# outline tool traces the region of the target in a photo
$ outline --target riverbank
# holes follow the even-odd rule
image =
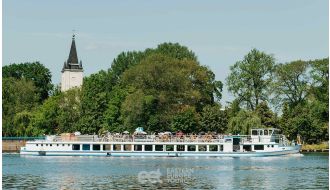
[[[301,152],[329,152],[329,146],[328,142],[323,142],[325,143],[317,144],[306,144],[302,145],[302,149]]]

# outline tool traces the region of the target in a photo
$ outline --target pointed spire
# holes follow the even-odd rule
[[[78,60],[76,48],[75,41],[75,34],[73,34],[71,47],[69,57],[67,62],[70,63],[78,64]]]

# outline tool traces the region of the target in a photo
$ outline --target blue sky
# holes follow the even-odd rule
[[[3,0],[3,65],[22,62],[39,61],[51,70],[54,84],[59,83],[63,63],[68,57],[72,34],[72,29],[76,30],[76,42],[78,53],[78,57],[82,60],[86,76],[110,67],[112,61],[121,51],[140,50],[154,47],[163,42],[177,42],[188,47],[197,54],[201,65],[207,65],[216,74],[216,78],[224,82],[229,73],[229,67],[243,58],[253,47],[275,56],[277,62],[286,62],[298,59],[304,60],[328,57],[329,29],[328,0],[280,0],[266,1],[262,0],[214,1],[196,1],[190,0],[176,1],[172,0],[164,1],[148,1],[144,0],[136,1],[116,1],[58,0],[54,1],[34,0],[27,1],[9,0]],[[234,98],[227,90],[225,85],[222,102],[230,101]]]

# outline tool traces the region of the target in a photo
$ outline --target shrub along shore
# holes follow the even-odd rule
[[[316,144],[304,144],[302,147],[301,153],[302,152],[329,152],[329,142],[322,142],[324,143]]]

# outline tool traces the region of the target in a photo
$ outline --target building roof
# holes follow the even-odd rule
[[[74,63],[78,64],[78,60],[76,48],[75,41],[75,35],[73,35],[72,40],[72,42],[70,52],[69,57],[67,61],[69,63]]]
[[[82,70],[82,61],[78,62],[78,58],[77,53],[75,41],[75,35],[73,35],[72,40],[69,56],[67,61],[65,62],[64,63],[63,67],[62,72],[65,70]]]

